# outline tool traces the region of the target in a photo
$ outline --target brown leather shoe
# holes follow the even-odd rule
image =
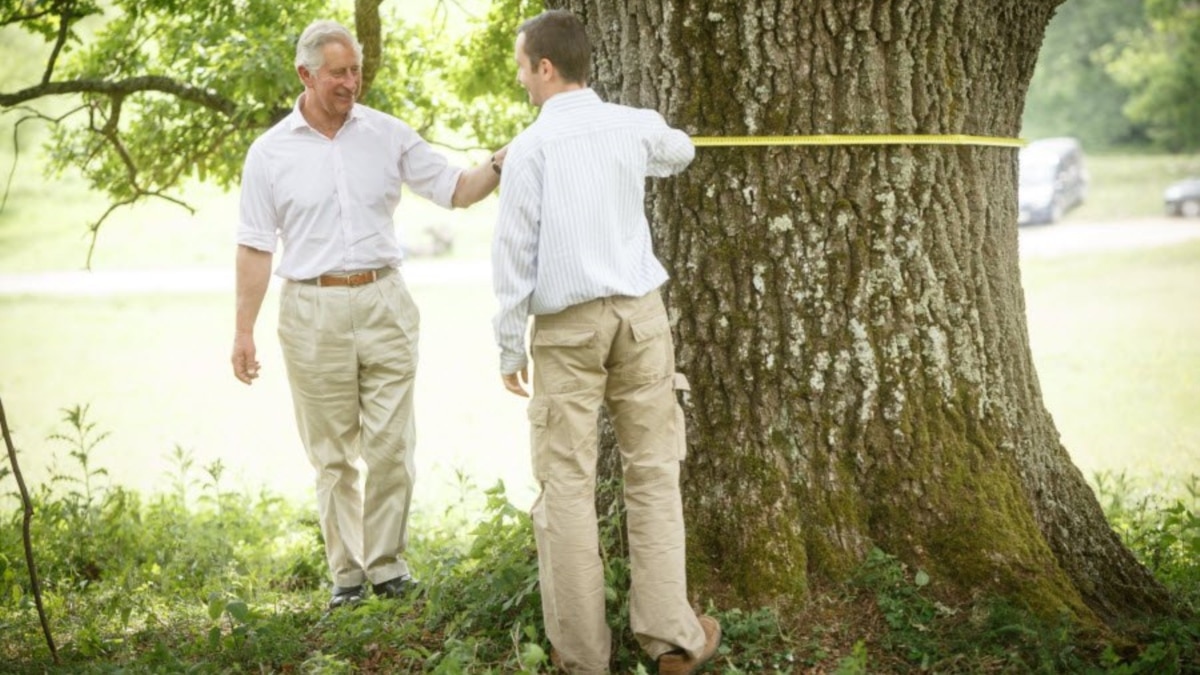
[[[705,645],[695,657],[689,657],[686,652],[679,650],[666,653],[658,657],[658,674],[663,675],[689,675],[696,672],[699,668],[714,656],[720,644],[722,635],[720,624],[715,618],[702,614],[698,619],[704,631],[706,638]]]
[[[550,654],[550,658],[551,664],[555,671],[560,672],[567,672],[561,656],[554,647],[551,647]]]

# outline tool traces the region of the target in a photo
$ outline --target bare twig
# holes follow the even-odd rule
[[[11,190],[12,183],[16,172],[21,149],[19,139],[20,128],[26,121],[39,120],[53,125],[58,123],[82,109],[82,106],[73,109],[56,118],[48,116],[35,109],[24,106],[17,106],[12,109],[28,113],[19,119],[13,126],[13,143],[14,153],[11,168],[5,183],[3,195],[0,199],[0,212],[5,210]]]
[[[41,589],[34,560],[30,529],[33,512],[33,506],[18,463],[16,452],[10,433],[3,407],[2,401],[0,401],[0,427],[12,467],[14,476],[18,484],[23,504],[23,538],[26,559],[30,577],[32,591],[46,641],[54,663],[59,663],[58,653],[49,626],[41,595]]]
[[[181,207],[193,215],[197,212],[194,207],[182,200],[165,193],[157,191],[152,192],[139,189],[134,196],[111,203],[102,215],[94,222],[89,225],[90,240],[84,268],[91,271],[91,264],[97,243],[99,231],[104,222],[119,208],[132,205],[143,199],[152,198],[158,198]]]

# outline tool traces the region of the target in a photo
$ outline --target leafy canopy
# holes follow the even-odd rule
[[[1146,126],[1149,136],[1160,145],[1175,152],[1200,150],[1200,4],[1192,0],[1145,0],[1146,28],[1131,33],[1126,44],[1112,51],[1113,56],[1108,65],[1108,71],[1114,79],[1129,89],[1131,96],[1124,110],[1130,119]]]
[[[447,0],[438,0],[433,17],[416,17],[394,2],[382,11],[379,0],[357,0],[354,7],[309,0],[281,3],[265,0],[114,0],[101,4],[85,0],[0,0],[0,26],[15,26],[46,41],[38,80],[2,84],[0,108],[26,121],[41,120],[53,126],[48,147],[51,173],[77,167],[93,190],[108,194],[113,205],[92,227],[94,233],[114,208],[154,196],[183,204],[173,196],[187,180],[209,181],[226,188],[237,184],[246,150],[255,137],[289,112],[302,89],[293,67],[295,44],[304,27],[316,18],[332,18],[354,28],[356,16],[365,18],[358,30],[366,52],[378,47],[382,57],[377,70],[365,74],[362,102],[400,117],[432,141],[461,147],[503,145],[534,115],[513,77],[512,40],[518,22],[542,10],[542,2],[530,0],[495,0],[485,18],[473,20],[474,32],[458,45],[447,30],[451,7]]]

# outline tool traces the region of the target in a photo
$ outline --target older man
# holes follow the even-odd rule
[[[399,597],[414,585],[404,554],[414,475],[413,383],[416,371],[419,316],[399,268],[402,256],[393,221],[403,186],[444,207],[465,207],[483,198],[498,185],[498,175],[488,163],[463,170],[452,166],[403,121],[355,102],[361,82],[362,48],[348,29],[332,21],[316,21],[305,29],[296,46],[295,68],[304,88],[292,113],[257,139],[249,150],[243,172],[237,255],[237,308],[232,363],[236,378],[249,385],[259,374],[253,329],[267,288],[276,244],[283,244],[276,275],[284,279],[278,328],[300,435],[315,471],[320,523],[333,584],[332,607],[361,600],[368,582],[377,596]],[[361,486],[356,459],[362,457],[368,470]]]

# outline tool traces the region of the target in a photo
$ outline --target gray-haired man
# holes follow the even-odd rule
[[[392,116],[356,103],[361,81],[362,49],[350,31],[333,21],[315,21],[298,40],[295,66],[304,88],[292,113],[256,140],[248,152],[243,171],[237,258],[237,312],[232,361],[235,377],[249,385],[259,374],[253,330],[268,284],[276,244],[283,243],[276,275],[284,279],[279,317],[279,333],[300,435],[314,469],[321,527],[334,588],[331,607],[361,600],[367,582],[377,595],[397,597],[414,584],[404,555],[414,474],[413,385],[416,371],[419,315],[399,270],[402,255],[392,219],[404,186],[445,208],[470,206],[490,193],[498,184],[497,174],[487,163],[463,170],[452,166],[407,125]],[[362,457],[368,469],[362,487],[355,459]]]

